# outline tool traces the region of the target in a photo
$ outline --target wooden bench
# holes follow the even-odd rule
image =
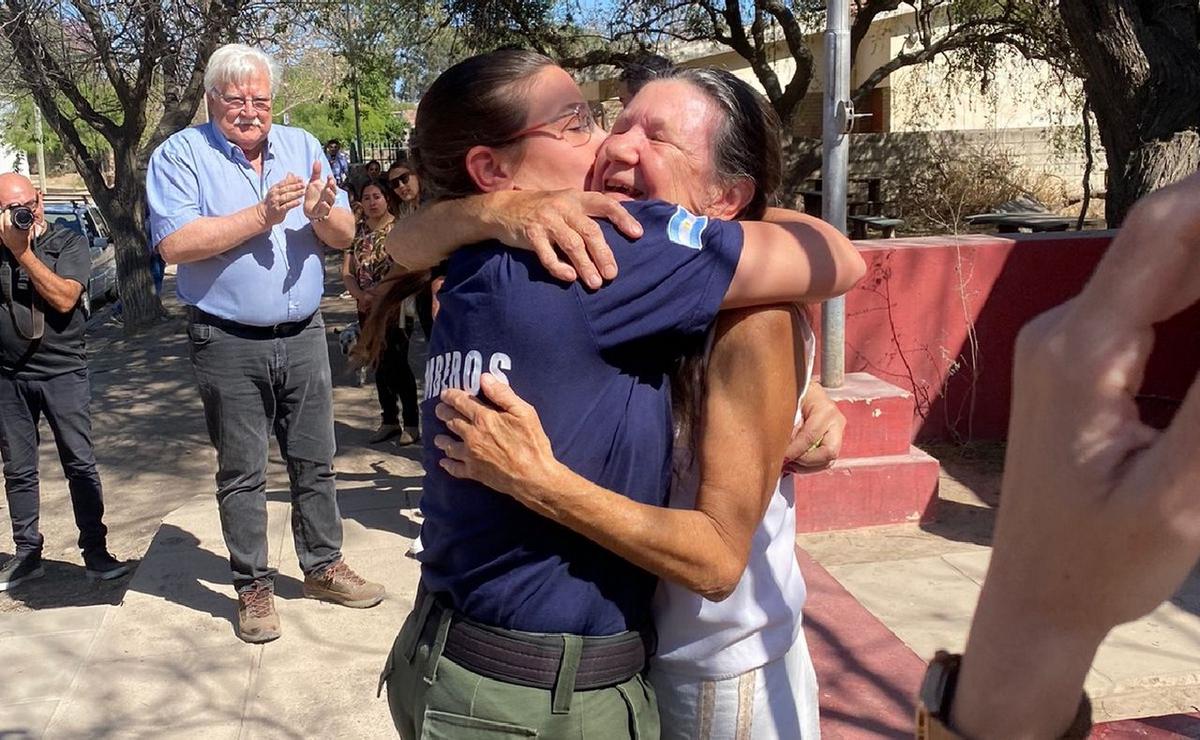
[[[856,215],[847,216],[850,228],[850,237],[856,239],[863,239],[867,238],[868,229],[874,229],[882,232],[883,238],[894,238],[897,227],[904,223],[902,219],[878,216]]]

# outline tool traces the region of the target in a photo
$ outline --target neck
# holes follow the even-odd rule
[[[394,219],[390,213],[386,213],[378,217],[366,217],[366,223],[370,229],[375,230],[390,222]]]

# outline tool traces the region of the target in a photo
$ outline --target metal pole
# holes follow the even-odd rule
[[[350,2],[348,0],[344,4],[346,18],[347,42],[343,52],[350,66],[350,73],[352,88],[352,99],[355,129],[355,146],[352,155],[361,163],[363,156],[363,148],[361,130],[360,100],[356,66],[357,56],[357,45]]]
[[[357,156],[360,162],[363,160],[363,148],[361,128],[360,102],[359,89],[356,72],[353,59],[351,61],[351,74],[353,90],[353,101],[355,132],[355,137]]]
[[[38,171],[39,191],[44,194],[46,191],[46,174],[44,144],[44,136],[42,115],[36,101],[33,106],[34,110],[34,133]]]
[[[847,230],[847,196],[848,182],[849,124],[852,119],[849,96],[850,84],[849,0],[830,0],[827,4],[827,28],[824,38],[825,62],[825,82],[823,100],[822,218],[845,234]],[[824,302],[822,312],[821,383],[828,388],[840,388],[844,382],[845,307],[843,296]]]

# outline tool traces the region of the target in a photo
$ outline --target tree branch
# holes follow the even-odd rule
[[[94,6],[84,0],[71,0],[72,4],[84,20],[88,27],[93,39],[97,56],[119,100],[123,101],[131,97],[128,83],[118,67],[112,55],[114,45],[101,17]]]
[[[41,86],[55,89],[65,97],[82,120],[110,142],[116,141],[119,127],[112,119],[99,113],[82,93],[71,75],[67,73],[36,34],[31,26],[29,8],[19,0],[7,0],[6,5],[7,12],[0,13],[0,32],[8,41],[27,70],[32,69],[35,79],[30,82],[30,88]],[[58,107],[49,95],[45,95],[45,102],[53,107]]]

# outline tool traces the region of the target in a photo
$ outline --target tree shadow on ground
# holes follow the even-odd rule
[[[235,630],[238,604],[232,584],[228,560],[206,549],[196,535],[173,524],[164,524],[155,536],[147,553],[148,566],[141,569],[131,587],[141,593],[159,597],[165,600],[228,622]],[[282,599],[302,598],[302,585],[297,579],[277,574],[275,585],[276,594]]]

